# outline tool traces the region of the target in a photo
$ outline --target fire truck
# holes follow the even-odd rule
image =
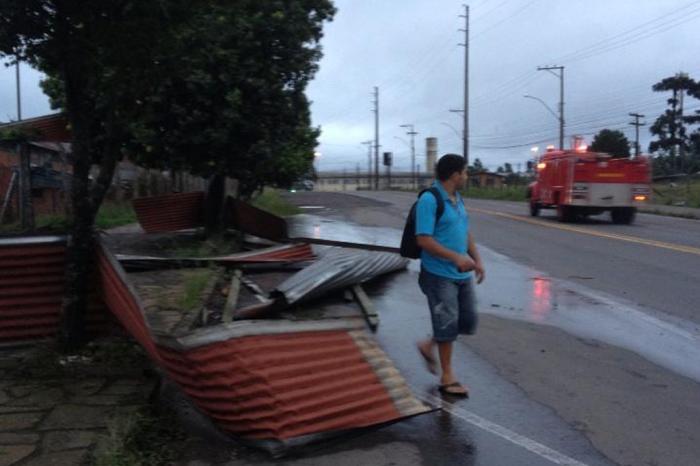
[[[536,181],[530,184],[527,191],[531,216],[537,216],[542,208],[556,208],[557,219],[562,222],[570,222],[589,215],[596,215],[609,210],[613,224],[631,224],[634,220],[638,206],[649,202],[651,193],[651,170],[649,158],[641,156],[630,158],[616,158],[604,153],[588,152],[586,146],[581,146],[573,150],[549,150],[538,160]]]

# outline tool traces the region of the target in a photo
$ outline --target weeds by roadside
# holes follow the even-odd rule
[[[119,417],[111,421],[108,425],[108,436],[103,447],[97,449],[91,462],[91,466],[163,466],[172,463],[180,454],[179,447],[185,438],[185,434],[181,428],[174,414],[166,411],[159,412],[152,407],[144,407],[135,413],[128,416]]]
[[[466,198],[500,200],[515,201],[526,201],[527,186],[509,186],[501,188],[485,187],[470,187],[468,191],[464,190],[460,193]]]
[[[288,216],[300,214],[302,210],[286,201],[280,194],[279,190],[265,189],[262,194],[257,197],[253,200],[252,204],[257,207],[279,216]]]
[[[700,180],[694,180],[690,182],[681,180],[676,183],[661,183],[654,184],[654,196],[653,201],[658,204],[673,206],[682,206],[687,207],[700,208]]]

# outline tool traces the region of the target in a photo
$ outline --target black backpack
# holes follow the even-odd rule
[[[418,246],[415,232],[416,230],[416,214],[417,200],[412,206],[406,220],[403,232],[400,248],[400,255],[407,258],[416,259],[420,257],[422,249]],[[437,188],[431,187],[420,192],[418,198],[427,191],[431,193],[437,199],[436,226],[444,211],[445,205],[441,194]]]

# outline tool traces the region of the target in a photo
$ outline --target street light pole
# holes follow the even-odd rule
[[[529,95],[525,95],[522,97],[532,99],[537,101],[544,106],[547,111],[551,114],[559,121],[560,125],[560,149],[563,150],[563,126],[564,124],[562,119],[563,117],[561,114],[557,115],[557,113],[553,110],[541,99],[537,97]]]
[[[20,76],[20,62],[18,56],[16,59],[16,86],[17,108],[17,115],[18,121],[22,121],[21,104],[21,99]]]
[[[564,150],[564,129],[565,125],[564,112],[564,66],[549,66],[547,67],[538,67],[537,70],[540,71],[547,71],[559,78],[560,82],[560,93],[559,112],[560,132],[559,136],[560,142],[559,144],[560,150]],[[558,69],[559,73],[553,72]]]
[[[416,189],[417,184],[416,179],[415,153],[415,135],[419,134],[416,132],[413,124],[403,124],[399,127],[410,129],[405,133],[411,136],[411,165],[412,183],[413,189]]]

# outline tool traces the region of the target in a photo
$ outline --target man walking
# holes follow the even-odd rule
[[[438,374],[433,349],[437,345],[441,370],[439,390],[442,394],[469,397],[468,388],[457,380],[451,365],[453,343],[459,334],[474,334],[477,326],[477,314],[472,279],[474,273],[477,283],[482,283],[486,274],[469,227],[469,218],[458,190],[464,187],[467,178],[466,163],[464,157],[453,154],[446,154],[437,163],[437,179],[432,186],[438,190],[442,199],[437,199],[433,193],[426,191],[419,198],[416,209],[416,238],[421,250],[421,270],[419,278],[419,286],[427,298],[430,310],[433,332],[433,338],[418,343],[418,348],[432,373]],[[443,213],[437,218],[439,202],[445,203]]]

